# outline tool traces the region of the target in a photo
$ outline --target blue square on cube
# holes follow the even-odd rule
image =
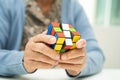
[[[58,39],[58,36],[55,32],[55,35],[53,35],[57,38],[55,39]]]
[[[47,35],[51,35],[52,28],[52,24],[49,24],[48,27]]]
[[[53,50],[55,46],[55,44],[52,44],[50,46]]]

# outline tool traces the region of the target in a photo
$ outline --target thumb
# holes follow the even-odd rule
[[[76,42],[76,47],[80,49],[81,48],[87,47],[86,46],[87,43],[85,39],[80,39],[80,40]]]

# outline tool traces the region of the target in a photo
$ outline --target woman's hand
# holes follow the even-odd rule
[[[58,53],[46,45],[46,43],[50,44],[54,44],[56,42],[56,38],[55,37],[43,34],[38,34],[40,35],[37,35],[31,38],[26,45],[25,50],[24,58],[23,62],[24,60],[24,65],[28,73],[29,72],[33,72],[37,69],[39,68],[42,69],[46,69],[51,68],[58,64],[58,59],[59,61],[60,57],[59,53]]]
[[[77,49],[72,50],[62,54],[61,57],[61,59],[59,63],[59,67],[66,69],[69,74],[73,76],[75,76],[79,74],[83,69],[85,65],[86,61],[86,47],[85,49],[86,45],[86,40],[80,39],[82,40],[80,40],[76,43]]]

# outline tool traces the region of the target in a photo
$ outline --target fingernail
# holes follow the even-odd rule
[[[53,38],[50,38],[50,42],[55,43],[55,39],[56,41],[55,37],[51,37]]]
[[[77,48],[81,48],[82,45],[79,41],[77,44]]]
[[[84,44],[84,41],[80,41],[76,43],[78,48],[82,48],[80,47],[84,46],[85,42]]]
[[[62,60],[66,60],[68,58],[66,56],[62,56]]]
[[[86,45],[85,40],[84,42],[83,40],[81,44],[84,48]]]
[[[84,45],[85,43],[86,42],[82,41],[81,44]]]

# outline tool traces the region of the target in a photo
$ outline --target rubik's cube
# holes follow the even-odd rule
[[[71,49],[75,49],[76,47],[76,42],[80,39],[80,35],[75,29],[72,25],[68,24],[63,24],[62,22],[62,24],[55,22],[53,22],[49,24],[48,27],[47,35],[51,35],[55,36],[57,41],[55,42],[57,43],[49,45],[51,48],[60,53],[63,53]]]

